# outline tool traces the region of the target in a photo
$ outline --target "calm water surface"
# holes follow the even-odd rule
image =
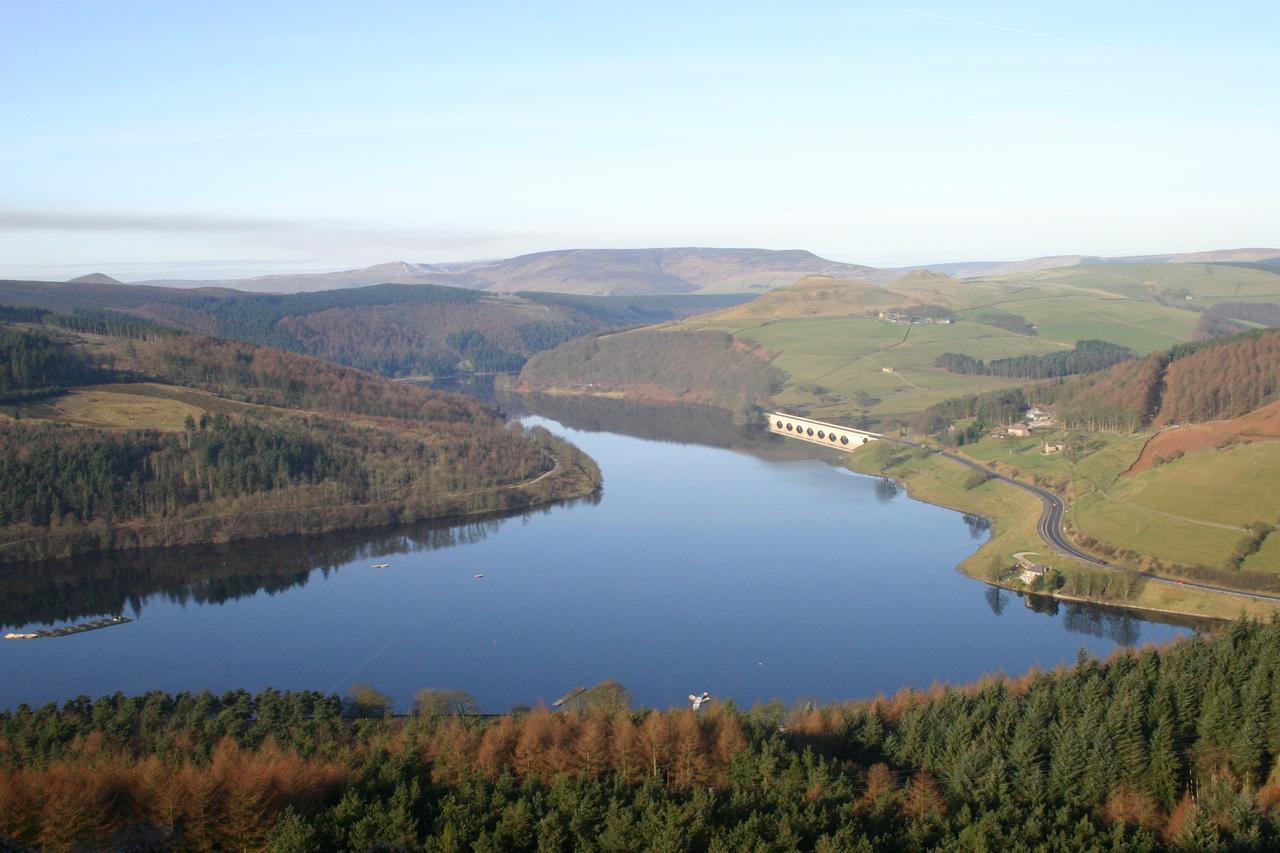
[[[462,525],[162,553],[158,555],[0,573],[0,622],[5,630],[29,630],[123,612],[135,622],[67,638],[0,642],[0,707],[58,701],[82,694],[277,688],[342,692],[354,682],[369,682],[406,707],[416,688],[467,689],[489,712],[555,698],[570,688],[616,677],[640,704],[667,706],[703,689],[748,705],[759,701],[863,697],[896,689],[1073,661],[1081,647],[1103,656],[1120,643],[1165,642],[1190,630],[1098,608],[1027,606],[1022,599],[965,578],[953,570],[986,536],[957,513],[915,501],[878,480],[854,475],[779,439],[737,436],[727,423],[630,411],[619,417],[562,411],[526,419],[565,435],[599,461],[606,481],[602,496],[521,516]],[[678,443],[665,437],[738,447]]]

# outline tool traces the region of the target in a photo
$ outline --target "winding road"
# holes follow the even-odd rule
[[[1050,547],[1059,553],[1091,566],[1117,571],[1128,571],[1151,582],[1233,596],[1251,600],[1280,602],[1280,595],[1244,591],[1188,580],[1175,580],[1151,572],[1118,568],[1083,551],[1070,542],[1063,531],[1065,508],[1062,499],[1052,492],[1035,485],[1000,475],[969,458],[902,439],[882,437],[883,440],[925,451],[981,472],[987,476],[1037,496],[1042,501],[1042,511],[1036,526],[1039,536]]]

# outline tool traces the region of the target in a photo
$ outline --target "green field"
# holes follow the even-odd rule
[[[1096,339],[1105,340],[1126,346],[1141,354],[1164,349],[1191,340],[1200,317],[1191,311],[1103,293],[1084,292],[1070,288],[1055,287],[1050,289],[1021,290],[991,305],[960,312],[961,318],[972,319],[993,309],[1023,316],[1037,327],[1038,338],[1072,347],[1077,340]]]
[[[1163,294],[1164,300],[1190,307],[1204,308],[1223,301],[1280,302],[1280,274],[1250,267],[1221,264],[1086,264],[1077,266],[1002,276],[999,280],[1011,284],[1038,287],[1046,285],[1061,285],[1103,291],[1137,300],[1152,301]],[[1164,291],[1188,291],[1192,298],[1164,293]]]
[[[107,429],[154,429],[164,431],[182,431],[187,416],[198,421],[205,412],[235,413],[254,408],[250,405],[226,400],[204,392],[149,383],[121,383],[75,388],[50,399],[24,403],[8,408],[27,420],[41,420]]]
[[[1273,524],[1280,520],[1280,442],[1262,442],[1220,450],[1199,451],[1131,477],[1123,474],[1140,454],[1149,434],[1125,435],[1099,432],[1088,437],[1077,462],[1067,454],[1043,454],[1043,438],[1061,438],[1059,432],[1030,439],[988,439],[963,447],[965,454],[979,461],[999,463],[1003,472],[1060,485],[1070,483],[1069,519],[1082,535],[1168,563],[1220,567],[1233,552],[1249,524],[1259,521]],[[1242,568],[1259,571],[1280,571],[1280,540],[1279,536],[1246,561]]]
[[[1117,546],[1185,565],[1222,566],[1245,534],[1245,526],[1258,521],[1274,524],[1280,519],[1280,443],[1260,442],[1226,449],[1195,452],[1132,477],[1123,477],[1105,492],[1086,496],[1071,507],[1074,520],[1081,532]],[[1260,571],[1280,571],[1280,548],[1269,540],[1261,551],[1249,559],[1243,568]]]

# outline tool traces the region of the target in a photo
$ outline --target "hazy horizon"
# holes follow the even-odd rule
[[[240,280],[260,277],[333,273],[401,262],[414,264],[475,263],[502,259],[497,257],[476,257],[449,261],[417,260],[406,258],[386,258],[357,266],[337,267],[322,262],[296,261],[285,259],[233,259],[222,261],[165,262],[160,264],[105,264],[54,265],[40,275],[24,276],[7,275],[0,269],[0,279],[20,279],[62,281],[99,273],[111,276],[124,283],[159,281],[206,281]],[[1032,258],[952,258],[887,265],[887,269],[907,269],[956,263],[973,264],[1011,262],[1058,256],[1099,256],[1095,252],[1070,252]],[[802,247],[718,246],[691,246],[686,243],[669,246],[642,246],[558,247],[531,250],[528,254],[589,249],[612,250],[637,250],[671,248],[808,250]],[[1150,251],[1125,253],[1106,257],[1136,257],[1168,255],[1181,253]],[[1273,247],[1218,246],[1186,251],[1238,250]],[[815,253],[827,260],[855,264],[863,263],[856,259],[833,257]]]
[[[303,20],[291,7],[231,2],[214,6],[70,3],[13,5],[0,11],[0,89],[14,123],[0,143],[8,169],[0,200],[0,277],[63,279],[98,270],[122,279],[221,278],[356,268],[389,261],[452,262],[563,248],[633,248],[682,245],[808,249],[829,259],[883,267],[1072,254],[1115,256],[1280,245],[1277,80],[1280,60],[1272,41],[1280,11],[1268,3],[1239,4],[1231,10],[1091,3],[1064,8],[927,2],[904,8],[814,2],[795,9],[659,5],[616,11],[565,3],[474,8],[392,3],[358,9],[339,3],[314,3]]]

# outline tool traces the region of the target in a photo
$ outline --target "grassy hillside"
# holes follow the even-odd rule
[[[985,361],[1071,352],[1080,341],[1103,341],[1122,346],[1141,356],[1195,341],[1203,332],[1200,305],[1159,295],[1185,286],[1199,288],[1209,306],[1211,293],[1280,302],[1280,275],[1258,270],[1211,264],[1099,264],[1036,272],[985,281],[964,281],[918,270],[878,289],[864,283],[810,278],[744,305],[669,325],[670,330],[717,330],[774,354],[773,364],[786,373],[786,382],[774,399],[778,405],[828,420],[869,424],[897,421],[949,398],[1022,385],[1017,379],[954,373],[938,366],[937,358],[947,352]],[[875,317],[880,311],[916,314],[923,305],[952,311],[957,321],[949,325],[891,324]]]
[[[912,423],[1004,474],[1036,482],[1069,498],[1067,523],[1078,543],[1115,564],[1237,588],[1280,592],[1280,562],[1270,533],[1280,522],[1280,330],[1261,330],[1234,337],[1181,346],[1090,375],[1001,393],[1002,407],[981,404],[983,400],[951,401],[930,410],[938,418],[914,417]],[[1059,425],[1029,438],[987,435],[1024,407],[1027,400],[1052,402]],[[1046,442],[1065,444],[1062,452],[1045,453]]]
[[[469,399],[413,387],[315,359],[241,343],[173,332],[134,321],[126,330],[72,331],[51,323],[0,326],[10,356],[38,368],[7,372],[8,404],[0,407],[0,561],[17,561],[163,545],[184,544],[375,526],[505,509],[593,491],[600,479],[592,461],[544,431],[529,433],[507,427],[495,412]],[[84,317],[70,317],[70,325],[84,326]]]
[[[293,295],[259,294],[211,288],[192,290],[80,281],[64,283],[0,281],[0,305],[68,312],[121,312],[179,329],[230,338],[314,356],[390,376],[431,375],[519,370],[528,356],[582,334],[660,322],[735,305],[749,298],[741,295],[583,296],[535,293],[502,295],[424,284],[391,284]]]

